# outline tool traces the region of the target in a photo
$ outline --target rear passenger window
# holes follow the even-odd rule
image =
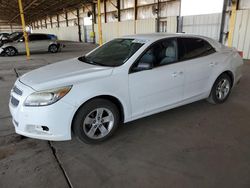
[[[179,47],[179,59],[182,60],[195,58],[205,56],[211,54],[215,52],[214,48],[206,41],[202,39],[196,38],[180,38],[178,39]]]
[[[49,37],[47,35],[41,34],[34,34],[29,36],[29,41],[34,41],[45,40],[49,40]]]

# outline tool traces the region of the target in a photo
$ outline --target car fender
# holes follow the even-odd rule
[[[211,77],[210,76],[209,85],[209,95],[210,93],[210,92],[217,78],[223,73],[228,71],[232,73],[233,77],[235,77],[234,70],[233,71],[231,60],[232,62],[232,54],[227,52],[228,53],[223,54],[221,54],[225,57],[223,58],[219,61],[217,63],[213,71],[213,73]]]
[[[72,114],[72,121],[74,116],[78,109],[88,101],[95,98],[103,96],[108,96],[116,98],[120,103],[122,107],[124,122],[128,122],[131,117],[131,113],[128,89],[128,87],[118,87],[116,83],[112,84],[106,84],[108,83],[112,83],[110,79],[114,80],[116,79],[111,76],[107,77],[90,81],[76,84],[74,84],[70,92],[63,98],[62,99],[63,101],[69,103],[75,107],[74,113],[73,111]],[[81,95],[78,91],[82,91]],[[121,85],[126,85],[122,83],[121,83]],[[83,88],[87,88],[86,90]]]

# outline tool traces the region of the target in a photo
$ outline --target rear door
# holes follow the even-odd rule
[[[214,69],[217,65],[216,58],[217,54],[214,48],[206,41],[202,39],[198,38],[178,38],[179,54],[179,60],[185,62],[185,69],[184,92],[184,100],[199,96],[210,90],[209,85],[209,79],[212,74]]]
[[[48,51],[49,44],[51,40],[49,35],[45,34],[40,34],[38,37],[37,44],[38,50],[41,51]]]
[[[49,42],[50,40],[48,35],[44,34],[31,34],[29,37],[31,48],[32,51],[48,51]]]

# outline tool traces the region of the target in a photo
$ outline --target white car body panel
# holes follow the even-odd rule
[[[84,63],[75,58],[43,67],[30,72],[24,75],[16,81],[15,86],[24,92],[22,96],[16,95],[12,90],[11,95],[18,99],[19,103],[18,107],[14,107],[10,101],[9,106],[17,134],[18,133],[29,137],[50,140],[67,140],[71,139],[71,125],[74,115],[80,107],[87,101],[96,97],[103,96],[111,96],[117,99],[121,103],[125,123],[146,116],[169,109],[203,99],[208,97],[214,82],[220,74],[226,71],[230,71],[233,75],[234,79],[234,84],[238,82],[241,76],[241,67],[243,62],[239,55],[235,50],[227,48],[212,40],[205,37],[199,37],[208,41],[218,51],[208,56],[162,66],[141,72],[129,73],[130,68],[138,57],[154,42],[158,40],[170,37],[192,37],[192,35],[175,34],[171,35],[147,34],[149,35],[138,35],[123,37],[130,38],[141,39],[147,41],[127,62],[118,67],[112,67],[98,66]],[[28,107],[23,105],[25,99],[33,92],[60,87],[72,85],[70,92],[57,102],[49,106],[35,107]],[[49,132],[41,130],[42,124],[50,128]]]
[[[153,70],[143,71],[136,73],[129,74],[129,86],[132,111],[133,118],[139,117],[145,113],[149,112],[155,109],[161,108],[172,104],[182,100],[183,96],[183,88],[184,78],[183,71],[184,67],[180,67],[179,63],[175,63],[168,66],[164,66],[152,69]]]

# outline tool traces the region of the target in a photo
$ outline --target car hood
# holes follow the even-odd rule
[[[27,73],[20,77],[20,81],[24,84],[36,90],[40,90],[47,89],[69,85],[89,80],[97,79],[111,75],[113,67],[109,67],[93,65],[85,63],[80,61],[76,58],[67,60],[56,63],[39,68]]]

